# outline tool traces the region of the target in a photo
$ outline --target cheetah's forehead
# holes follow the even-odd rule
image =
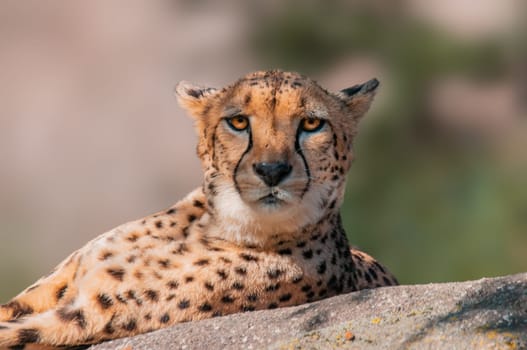
[[[327,118],[329,114],[328,107],[334,102],[334,98],[326,91],[316,84],[313,80],[294,72],[270,71],[262,71],[247,75],[231,86],[225,96],[223,107],[223,116],[227,116],[242,112],[248,113],[252,111],[260,115],[271,115],[285,117],[304,116],[310,116],[318,118]]]

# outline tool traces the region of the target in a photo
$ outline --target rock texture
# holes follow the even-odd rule
[[[159,349],[382,349],[527,349],[527,273],[510,276],[457,283],[402,286],[361,291],[295,307],[238,314],[180,325],[131,338],[126,338],[93,346],[90,350],[120,349],[124,350]]]

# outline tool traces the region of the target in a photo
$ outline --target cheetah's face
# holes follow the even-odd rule
[[[220,211],[222,215],[246,219],[248,225],[276,226],[283,230],[290,226],[299,227],[317,221],[326,210],[339,204],[345,184],[345,175],[351,163],[351,142],[356,129],[356,123],[368,108],[377,85],[376,80],[343,91],[338,94],[329,94],[314,82],[297,74],[273,71],[253,73],[222,90],[196,87],[185,83],[178,85],[177,92],[180,102],[196,117],[200,140],[197,151],[205,167],[205,189],[208,193],[210,207]]]

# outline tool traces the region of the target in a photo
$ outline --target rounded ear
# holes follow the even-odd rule
[[[376,78],[374,78],[364,83],[356,85],[342,90],[336,94],[338,98],[344,102],[351,110],[354,119],[358,120],[367,112],[376,93],[376,91],[380,83]]]
[[[186,109],[189,113],[195,117],[201,116],[203,112],[209,104],[210,99],[216,94],[217,90],[218,89],[196,85],[185,81],[181,81],[176,85],[175,90],[175,94],[177,98],[178,102],[182,108]]]

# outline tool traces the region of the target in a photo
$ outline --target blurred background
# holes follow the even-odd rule
[[[346,201],[342,211],[350,241],[386,263],[404,284],[473,279],[527,271],[527,27],[525,2],[518,0],[445,0],[433,3],[415,0],[335,1],[227,1],[197,0],[175,1],[5,1],[0,2],[0,302],[5,301],[54,267],[63,258],[95,236],[122,223],[169,206],[201,183],[200,166],[194,151],[196,142],[191,121],[177,105],[172,93],[176,81],[183,80],[222,86],[253,70],[278,68],[306,73],[331,90],[338,90],[378,76],[382,85],[374,106],[363,122],[356,143],[356,161],[350,173]]]

